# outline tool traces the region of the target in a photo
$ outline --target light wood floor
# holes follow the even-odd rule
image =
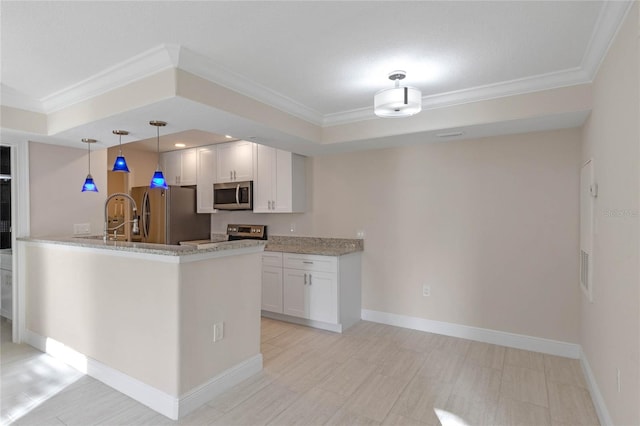
[[[82,377],[17,421],[17,425],[263,425],[476,425],[597,425],[598,421],[578,361],[362,321],[341,335],[266,319],[262,320],[262,352],[264,356],[264,370],[176,423],[166,418],[88,376]]]

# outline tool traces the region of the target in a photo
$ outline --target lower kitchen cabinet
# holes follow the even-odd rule
[[[286,253],[264,252],[263,257],[263,316],[302,324],[333,331],[341,332],[359,320],[361,315],[360,252],[341,256],[326,256]],[[277,254],[281,255],[282,266],[277,266]]]
[[[283,280],[282,253],[278,252],[264,252],[262,256],[262,301],[261,310],[277,313],[283,313]]]
[[[284,313],[290,315],[303,318],[330,323],[338,324],[337,307],[337,278],[335,273],[320,272],[314,271],[302,271],[286,268],[283,276],[284,298]]]
[[[12,283],[12,275],[11,254],[0,254],[0,315],[8,319],[12,319],[12,294],[13,290]]]

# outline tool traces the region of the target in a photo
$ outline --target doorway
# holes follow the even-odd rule
[[[0,148],[0,309],[2,341],[9,341],[13,340],[12,335],[13,305],[13,286],[12,271],[13,267],[12,242],[12,186],[11,147],[2,145]]]

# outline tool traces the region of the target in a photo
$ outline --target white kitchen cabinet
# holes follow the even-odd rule
[[[262,278],[262,310],[278,313],[283,313],[283,280],[282,257],[282,253],[272,252],[265,252],[263,255]]]
[[[265,300],[278,300],[276,264],[272,261],[268,262],[263,256],[263,316],[302,324],[337,332],[341,332],[359,320],[361,315],[360,260],[360,252],[341,256],[327,256],[287,253],[282,253],[282,265],[281,286],[282,304],[281,308],[274,303],[264,303]]]
[[[217,145],[217,182],[250,181],[254,179],[254,159],[255,143],[244,141],[236,141]]]
[[[12,303],[13,298],[12,269],[12,255],[2,253],[0,256],[0,315],[11,320],[13,308]]]
[[[196,185],[197,177],[197,157],[196,148],[167,152],[161,154],[162,169],[168,185],[179,185],[181,186]]]
[[[306,197],[304,160],[302,156],[263,145],[257,145],[254,176],[254,213],[284,213],[301,212],[305,211]]]
[[[216,145],[197,148],[197,175],[196,179],[197,205],[197,213],[213,213],[217,211],[213,206],[213,185],[216,181],[217,153]]]

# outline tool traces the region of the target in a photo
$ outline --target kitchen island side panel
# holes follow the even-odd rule
[[[51,338],[85,355],[171,395],[178,396],[178,306],[179,264],[136,258],[125,257],[113,252],[58,245],[19,243],[25,245],[25,258],[26,328],[41,336]]]
[[[180,273],[180,393],[183,394],[203,384],[219,374],[255,356],[260,354],[261,261],[262,252],[253,253],[205,260],[183,264]],[[214,342],[214,324],[223,324],[223,339]]]

